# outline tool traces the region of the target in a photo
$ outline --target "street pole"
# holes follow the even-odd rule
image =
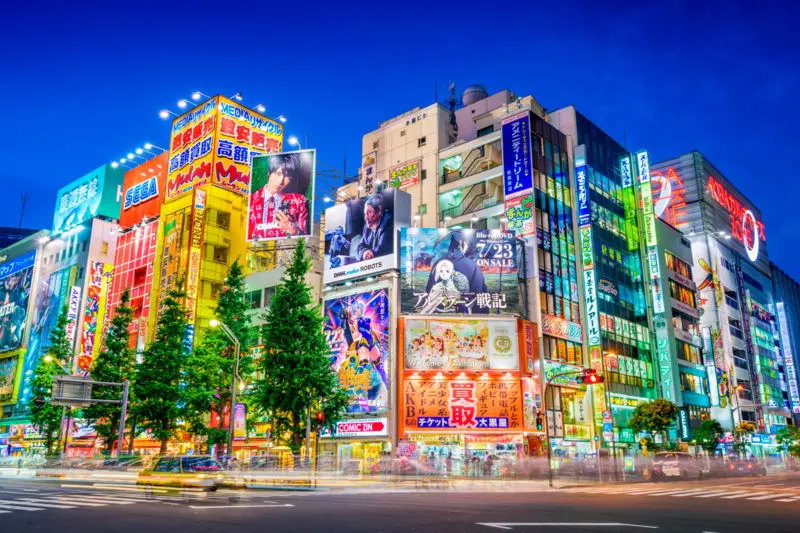
[[[543,422],[544,422],[545,430],[547,454],[548,472],[548,483],[550,488],[553,488],[553,478],[551,454],[550,430],[549,415],[547,408],[547,391],[550,387],[550,380],[546,380],[545,389],[543,392],[542,399],[545,414]],[[541,372],[545,372],[543,368]]]
[[[222,324],[224,330],[234,343],[235,349],[235,357],[231,388],[231,403],[229,415],[229,422],[227,448],[227,454],[231,460],[233,456],[234,415],[234,411],[236,403],[238,370],[240,353],[240,344],[238,340],[226,325]]]
[[[66,415],[66,405],[62,405],[62,409],[60,422],[58,435],[57,448],[59,455],[62,455],[61,447],[62,439],[64,435],[65,430],[64,426]],[[47,451],[50,452],[50,450]]]
[[[120,420],[118,437],[117,448],[117,458],[121,457],[123,450],[125,422],[129,391],[129,381],[126,379],[123,383],[123,392],[121,408]]]
[[[310,447],[310,438],[311,432],[310,428],[311,424],[311,402],[309,398],[309,404],[307,409],[306,430],[306,460],[308,461],[309,469],[311,468]]]

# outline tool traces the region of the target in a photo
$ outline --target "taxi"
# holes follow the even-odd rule
[[[149,466],[140,473],[137,479],[137,485],[182,488],[198,488],[210,491],[214,491],[224,484],[225,479],[220,465],[212,456],[161,456],[152,461]]]

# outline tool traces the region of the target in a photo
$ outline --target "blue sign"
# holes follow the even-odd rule
[[[505,120],[502,126],[502,137],[504,186],[505,198],[509,199],[533,191],[533,178],[530,124],[529,112],[522,113]]]
[[[576,179],[577,203],[579,227],[588,226],[591,224],[591,214],[589,200],[589,196],[587,180],[587,168],[585,164],[575,169]]]
[[[157,196],[158,194],[158,185],[156,177],[153,177],[135,185],[127,190],[125,194],[123,209],[127,210],[129,208],[144,202]]]
[[[35,262],[36,251],[34,250],[1,264],[0,265],[0,279],[4,279],[4,278],[29,267],[33,266]]]

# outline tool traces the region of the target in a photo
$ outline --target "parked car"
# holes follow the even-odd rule
[[[657,481],[666,480],[670,478],[687,479],[699,479],[703,476],[693,456],[686,453],[678,452],[660,452],[655,455],[650,468],[650,473],[652,481]]]
[[[137,479],[137,485],[182,488],[188,487],[197,488],[213,491],[224,484],[225,478],[221,466],[212,456],[162,456],[154,461],[140,473]]]
[[[728,464],[729,475],[734,476],[746,476],[744,475],[756,476],[761,475],[766,476],[767,472],[764,464],[753,459],[733,459]]]

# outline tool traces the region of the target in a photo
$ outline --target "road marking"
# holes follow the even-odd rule
[[[119,485],[111,484],[95,483],[90,485],[80,484],[61,484],[60,487],[65,488],[78,488],[86,490],[89,489],[101,489],[118,490],[131,492],[152,493],[165,493],[170,492],[166,489],[162,488],[144,487],[140,487],[128,485]]]
[[[731,492],[725,491],[721,491],[718,493],[714,493],[706,495],[699,495],[695,497],[702,498],[707,498],[724,495],[743,494],[741,495],[753,494],[748,491],[735,491]]]
[[[747,493],[722,497],[722,499],[734,499],[743,498],[749,496],[755,496],[759,495],[768,494],[767,492],[756,492],[754,493]]]
[[[263,508],[286,507],[294,507],[294,504],[245,504],[241,505],[210,505],[202,506],[190,505],[189,508],[194,509],[217,509],[240,508]]]
[[[686,489],[682,489],[676,490],[672,489],[674,490],[664,490],[657,492],[648,494],[648,496],[660,496],[664,495],[677,494],[685,492]]]
[[[42,499],[30,498],[23,498],[18,500],[0,500],[0,502],[16,503],[20,503],[24,505],[30,504],[39,507],[59,509],[72,509],[76,507],[58,503],[46,502]]]
[[[654,526],[635,524],[611,522],[605,523],[597,523],[589,522],[585,523],[573,522],[527,522],[511,523],[493,522],[491,523],[477,523],[475,524],[498,529],[510,530],[517,526],[561,527],[624,527],[650,529],[658,529],[658,526]]]
[[[715,490],[703,489],[693,489],[695,490],[684,491],[686,492],[675,494],[671,494],[670,497],[685,497],[696,496],[702,494],[709,493],[716,494],[721,493],[725,493],[726,491]]]
[[[4,504],[0,504],[0,509],[4,509],[22,511],[41,511],[45,509],[38,507],[26,506],[16,505]]]
[[[140,503],[142,502],[133,501],[110,497],[77,495],[75,496],[79,498],[83,501],[86,501],[102,503],[111,503],[125,505]]]
[[[85,501],[77,501],[73,498],[63,497],[49,497],[47,498],[42,498],[42,500],[47,501],[52,501],[61,502],[65,504],[77,506],[97,507],[104,506],[108,505],[104,503],[93,503]],[[35,501],[35,499],[25,498],[27,500]]]
[[[771,494],[764,496],[746,498],[749,500],[766,500],[783,496],[783,494],[778,493],[776,494]]]

